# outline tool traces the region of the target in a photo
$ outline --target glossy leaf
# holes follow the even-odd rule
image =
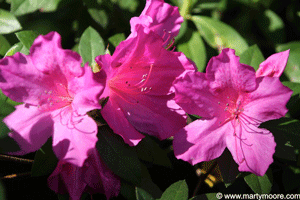
[[[300,83],[300,42],[298,41],[288,43],[279,45],[276,47],[276,51],[279,52],[281,52],[290,49],[289,59],[288,60],[284,73],[289,79],[291,81]]]
[[[141,160],[146,161],[152,164],[163,166],[170,168],[172,167],[170,160],[168,157],[167,152],[160,148],[159,146],[151,137],[147,136],[136,146],[136,147],[138,155]]]
[[[272,179],[272,175],[271,173],[267,173],[270,171],[266,171],[268,172],[263,176],[256,176],[255,174],[251,174],[244,177],[245,182],[247,183],[249,187],[253,190],[254,193],[262,194],[266,194],[270,193],[272,185],[273,180]]]
[[[300,115],[299,110],[300,112],[300,83],[296,83],[287,81],[283,81],[282,84],[288,87],[292,90],[293,90],[293,93],[289,101],[286,106],[289,110],[289,114],[293,117],[296,118]]]
[[[0,9],[0,34],[6,34],[11,33],[18,30],[22,29],[22,28],[16,17],[14,15],[7,11],[2,9]]]
[[[248,44],[246,42],[239,33],[230,26],[220,21],[212,19],[212,18],[204,16],[192,16],[191,19],[195,24],[200,33],[205,40],[211,47],[219,49],[226,48],[231,48],[236,50],[236,54],[239,55],[248,48]]]
[[[109,43],[113,45],[115,47],[117,47],[121,41],[125,40],[126,39],[124,33],[120,33],[116,34],[112,36],[108,39]]]
[[[175,183],[168,187],[162,195],[160,199],[161,200],[187,200],[188,198],[188,187],[185,181],[186,180],[182,180]]]
[[[27,55],[29,54],[29,50],[20,42],[18,43],[17,43],[14,45],[6,52],[5,57],[7,56],[11,56],[15,54],[16,52],[20,52]]]
[[[154,200],[154,199],[149,193],[142,189],[138,187],[136,187],[136,199],[139,200]]]
[[[122,178],[128,181],[137,185],[141,184],[141,165],[136,152],[134,148],[124,143],[123,139],[112,131],[108,126],[101,126],[98,130],[98,141],[96,147],[100,153],[101,157],[110,169],[116,174]]]
[[[52,149],[52,138],[51,138],[36,152],[33,165],[32,166],[31,175],[34,176],[40,176],[49,175],[55,170],[58,160],[54,153]]]
[[[3,35],[0,35],[0,55],[3,55],[1,56],[5,55],[5,54],[11,46],[10,44]]]
[[[192,31],[190,28],[185,35],[184,37],[186,41],[185,41],[177,46],[178,51],[180,51],[182,52],[189,58],[193,61],[194,61],[197,67],[198,71],[203,72],[206,66],[206,51],[205,46],[201,37],[200,33],[196,31]]]
[[[95,57],[99,55],[103,55],[105,52],[105,47],[103,39],[101,37],[96,30],[91,27],[88,27],[84,32],[81,37],[79,43],[79,52],[82,57],[83,61],[83,63],[89,62],[90,66],[91,65],[95,64]]]
[[[240,62],[248,65],[254,67],[255,71],[256,70],[258,69],[260,64],[265,60],[263,55],[258,46],[256,44],[250,47],[241,54],[240,58]]]
[[[49,3],[49,1],[43,0],[11,0],[11,12],[15,15],[17,16],[26,14],[34,12],[41,8],[42,8]]]
[[[38,34],[32,31],[22,31],[17,33],[16,32],[16,36],[19,40],[24,46],[29,52],[31,46],[38,35]]]

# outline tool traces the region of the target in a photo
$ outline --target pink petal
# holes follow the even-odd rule
[[[52,135],[53,131],[53,121],[49,112],[41,112],[38,108],[25,104],[16,106],[16,110],[5,118],[3,120],[6,124],[12,131],[9,135],[11,137],[20,145],[21,151],[12,153],[16,155],[23,155],[38,150],[48,139]]]
[[[88,151],[93,148],[94,148],[97,141],[97,126],[93,119],[85,115],[78,115],[69,107],[65,107],[55,113],[55,117],[54,130],[55,134],[53,136],[53,149],[55,153],[59,160],[64,160],[68,162],[77,166],[81,167],[88,156]]]
[[[246,115],[256,119],[259,123],[266,121],[279,118],[284,116],[288,111],[285,106],[290,98],[293,91],[287,87],[282,85],[282,84],[278,78],[265,77],[261,77],[257,79],[258,87],[256,90],[248,94],[245,98],[249,98],[245,101],[249,102],[244,106],[244,112]]]
[[[131,32],[134,34],[136,30],[136,25],[141,24],[146,27],[153,31],[165,40],[167,45],[171,39],[178,35],[181,24],[183,20],[179,13],[178,7],[172,6],[166,3],[162,0],[147,0],[146,5],[144,9],[139,17],[135,17],[130,20],[131,28]]]
[[[256,72],[256,76],[258,77],[263,76],[276,77],[280,77],[284,70],[288,60],[290,50],[287,50],[282,52],[276,53],[267,58],[265,61],[260,64],[259,68]]]
[[[138,144],[144,137],[144,135],[143,135],[136,130],[128,121],[125,117],[125,116],[122,110],[119,105],[115,102],[114,102],[113,98],[109,98],[108,102],[105,105],[101,111],[101,113],[103,117],[106,121],[107,123],[114,132],[114,133],[118,134],[123,138],[125,143],[129,144],[130,146],[134,146]]]
[[[89,157],[86,162],[87,163],[87,169],[83,177],[84,181],[88,184],[89,189],[87,190],[91,193],[104,193],[109,200],[112,197],[118,196],[121,186],[120,178],[115,175],[106,165],[102,160],[98,153],[94,148],[90,153]]]
[[[255,72],[254,68],[250,66],[243,64],[239,63],[239,57],[235,56],[235,50],[231,49],[223,49],[221,53],[218,56],[211,58],[206,69],[206,75],[207,79],[211,81],[211,87],[218,92],[219,90],[223,90],[227,88],[231,88],[237,91],[241,91],[250,92],[256,89]]]
[[[49,176],[47,181],[48,183],[49,188],[50,188],[57,193],[62,194],[69,193],[71,199],[74,200],[80,200],[82,194],[87,184],[86,183],[82,181],[82,175],[84,172],[83,168],[77,167],[65,161],[59,161],[56,168],[53,173]]]
[[[246,122],[241,122],[241,127],[236,127],[236,136],[234,136],[233,132],[227,135],[226,141],[228,149],[229,149],[235,161],[239,166],[239,171],[246,171],[251,172],[259,176],[263,176],[266,172],[269,166],[273,161],[273,156],[275,149],[276,144],[273,136],[268,130],[264,129],[257,128],[257,127]]]
[[[178,77],[173,83],[175,90],[175,102],[183,108],[186,112],[190,114],[194,114],[206,118],[211,118],[219,114],[220,107],[217,102],[219,101],[211,92],[209,87],[209,83],[205,76],[205,74],[200,72],[188,72],[182,77]]]
[[[161,140],[168,138],[174,135],[177,131],[185,126],[186,122],[185,114],[179,111],[174,107],[168,107],[168,102],[172,100],[173,95],[157,96],[144,96],[140,95],[137,99],[139,103],[133,104],[127,102],[117,96],[110,97],[117,101],[125,116],[130,123],[138,130],[143,133],[158,137]]]
[[[220,119],[214,118],[210,120],[197,120],[191,123],[176,133],[174,138],[173,145],[174,151],[176,158],[181,159],[190,163],[193,165],[203,161],[209,161],[218,157],[222,154],[226,147],[225,138],[227,132],[231,132],[232,128],[228,123],[220,127],[217,123]]]
[[[73,108],[77,111],[78,114],[84,115],[85,113],[94,109],[101,109],[101,107],[99,103],[99,99],[104,89],[106,80],[106,76],[104,71],[101,71],[97,73],[93,73],[90,67],[86,65],[83,69],[84,69],[84,73],[83,76],[73,78],[73,79],[69,84],[69,91],[75,93],[74,99],[72,103]]]

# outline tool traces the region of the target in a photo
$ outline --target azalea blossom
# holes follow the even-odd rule
[[[91,194],[97,193],[101,193],[106,195],[107,199],[117,196],[119,194],[121,185],[120,178],[115,175],[105,164],[101,159],[96,149],[89,150],[89,157],[85,161],[82,167],[79,167],[62,160],[58,162],[57,166],[53,173],[49,176],[48,181],[49,187],[57,193],[62,194],[69,193],[72,200],[79,200],[83,193],[87,192]]]
[[[165,139],[171,136],[185,125],[186,121],[183,115],[178,113],[175,109],[179,107],[172,101],[174,93],[170,91],[173,80],[186,70],[195,70],[194,64],[187,59],[182,53],[169,51],[163,47],[164,41],[158,34],[138,24],[136,28],[137,36],[134,38],[130,38],[120,43],[112,57],[108,54],[95,57],[100,69],[105,71],[107,75],[106,87],[101,97],[102,99],[109,97],[107,102],[101,111],[103,117],[114,132],[122,136],[125,142],[130,145],[135,145],[145,136],[138,132],[138,131],[152,135],[161,139]]]
[[[53,141],[53,148],[54,152],[61,162],[65,161],[81,167],[87,157],[87,152],[95,147],[97,139],[97,126],[93,119],[86,114],[90,110],[102,108],[97,101],[105,86],[105,75],[102,73],[93,74],[89,66],[80,67],[82,60],[79,54],[70,50],[65,50],[61,48],[61,39],[59,34],[51,31],[48,35],[37,37],[30,49],[30,55],[24,55],[20,53],[4,58],[0,61],[0,87],[3,93],[13,100],[24,104],[16,106],[16,110],[3,120],[12,132],[8,134],[20,145],[21,151],[14,153],[20,155],[32,152],[38,150],[52,135]]]
[[[165,41],[164,46],[168,45],[172,38],[178,35],[181,24],[184,21],[179,12],[178,7],[174,6],[164,2],[164,0],[147,0],[145,7],[140,16],[131,18],[130,22],[131,26],[131,35],[127,38],[136,37],[137,32],[136,29],[136,25],[140,24],[149,29],[153,31],[163,38]]]
[[[175,100],[187,113],[201,116],[202,118],[194,121],[174,135],[174,152],[177,158],[187,161],[194,165],[199,162],[212,160],[220,156],[227,146],[235,161],[239,166],[239,171],[248,171],[260,176],[264,175],[269,166],[273,161],[272,157],[275,151],[275,143],[273,135],[267,130],[259,127],[262,122],[282,117],[286,114],[287,110],[285,106],[291,96],[292,91],[280,82],[278,76],[256,76],[254,68],[239,62],[239,57],[235,56],[235,51],[231,49],[223,49],[222,53],[210,60],[206,69],[206,73],[195,72],[187,72],[184,77],[180,77],[174,81],[175,93]],[[267,67],[272,67],[277,64],[286,64],[285,60],[268,65],[264,65],[271,60],[274,61],[276,57],[271,57],[261,65],[264,71],[268,71]],[[276,55],[280,58],[287,57],[288,52],[284,52]],[[274,69],[284,68],[286,66],[276,66]]]

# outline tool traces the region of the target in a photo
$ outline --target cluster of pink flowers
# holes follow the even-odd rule
[[[196,66],[182,53],[171,50],[171,41],[178,33],[183,19],[176,8],[160,0],[147,0],[146,5],[140,16],[131,19],[131,35],[119,45],[113,54],[100,55],[95,58],[100,70],[94,74],[88,64],[81,68],[82,58],[75,52],[61,48],[61,39],[59,33],[53,32],[35,39],[28,56],[20,53],[0,59],[0,87],[3,93],[13,100],[24,104],[16,106],[16,110],[3,120],[11,130],[9,134],[19,145],[22,150],[13,153],[20,155],[36,151],[52,136],[53,150],[59,161],[55,170],[48,179],[49,187],[58,193],[69,193],[72,199],[79,199],[83,192],[96,193],[104,193],[107,198],[117,196],[120,190],[120,179],[112,173],[101,159],[95,147],[97,140],[98,124],[86,113],[99,108],[102,116],[113,131],[122,137],[127,145],[136,146],[143,138],[143,133],[155,136],[162,140],[174,136],[174,148],[175,156],[193,164],[214,159],[220,156],[227,146],[241,171],[248,171],[262,176],[272,162],[276,144],[271,133],[264,129],[258,128],[262,122],[284,116],[287,111],[285,106],[292,92],[278,80],[283,71],[289,55],[288,51],[273,55],[261,64],[257,72],[250,66],[239,63],[239,59],[232,49],[224,49],[220,55],[212,58],[209,62],[205,73],[196,72]],[[186,126],[186,113],[203,117]],[[99,101],[108,98],[107,102],[101,106]]]

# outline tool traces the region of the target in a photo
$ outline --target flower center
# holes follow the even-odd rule
[[[144,73],[146,69],[141,69],[133,70],[131,66],[129,70],[124,73],[120,73],[108,81],[108,85],[110,89],[114,91],[117,95],[127,102],[131,104],[135,104],[139,103],[134,97],[138,95],[143,94],[149,93],[152,89],[152,87],[148,85],[149,79],[153,69],[153,64],[150,64],[149,68],[147,73]]]
[[[39,109],[43,111],[49,111],[54,110],[67,106],[71,104],[73,100],[73,97],[71,97],[66,86],[61,83],[56,83],[55,86],[56,87],[52,90],[45,90],[42,94],[42,91],[39,95],[40,99],[38,106]]]

